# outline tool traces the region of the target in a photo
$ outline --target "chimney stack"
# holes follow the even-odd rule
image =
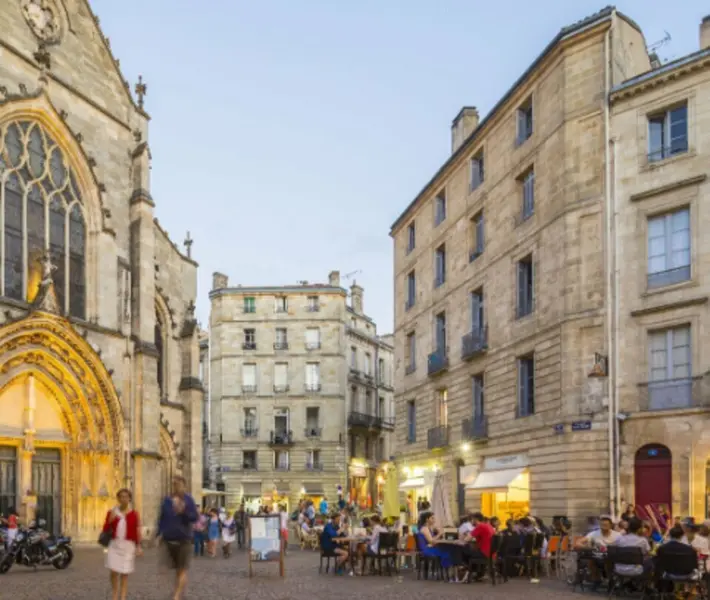
[[[356,314],[363,315],[363,297],[364,289],[360,286],[353,279],[353,283],[350,289],[351,295],[351,307]]]
[[[222,273],[214,272],[213,275],[212,289],[214,290],[226,288],[228,287],[228,276]]]
[[[478,127],[479,121],[479,114],[477,108],[472,106],[467,106],[462,108],[452,122],[451,131],[452,154],[457,150],[474,130]]]
[[[329,285],[333,287],[340,287],[340,272],[336,270],[329,272],[328,279],[329,281]]]
[[[710,49],[710,15],[706,15],[702,20],[700,26],[700,50]]]

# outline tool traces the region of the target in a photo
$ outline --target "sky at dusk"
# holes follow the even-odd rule
[[[326,283],[329,270],[351,273],[365,289],[365,311],[376,320],[381,334],[393,329],[393,271],[390,226],[450,154],[450,122],[463,105],[476,105],[483,117],[561,28],[605,7],[594,0],[481,3],[470,0],[361,0],[354,2],[315,0],[209,0],[91,0],[91,4],[128,80],[135,83],[140,73],[148,84],[146,107],[151,116],[152,190],[158,220],[179,244],[189,230],[194,241],[193,256],[200,263],[198,315],[206,325],[212,271],[228,273],[231,285],[286,285],[302,280]],[[640,24],[650,45],[670,33],[672,41],[659,49],[660,58],[671,60],[697,50],[699,21],[710,9],[706,1],[688,0],[671,5],[657,0],[625,0],[615,6]]]

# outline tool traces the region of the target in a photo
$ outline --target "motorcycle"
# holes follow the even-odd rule
[[[73,551],[70,537],[53,537],[43,529],[45,524],[41,519],[37,527],[28,529],[24,528],[19,529],[13,542],[0,558],[0,574],[5,574],[10,570],[13,564],[17,564],[36,569],[39,565],[51,565],[59,570],[67,569],[73,559]]]

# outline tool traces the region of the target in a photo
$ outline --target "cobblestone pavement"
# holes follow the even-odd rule
[[[238,551],[230,558],[198,558],[193,561],[190,571],[188,592],[185,600],[224,600],[228,599],[251,600],[311,600],[331,597],[340,600],[365,600],[386,598],[390,600],[415,600],[435,597],[455,600],[541,600],[551,597],[555,600],[569,600],[580,597],[557,583],[532,584],[526,581],[513,581],[493,587],[488,583],[461,585],[416,580],[416,574],[403,571],[401,576],[335,577],[331,574],[318,575],[319,556],[315,553],[296,549],[288,552],[286,559],[286,576],[282,581],[278,576],[278,563],[256,564],[254,579],[248,579],[246,552]],[[9,573],[0,577],[0,600],[110,600],[108,573],[103,566],[104,556],[100,548],[78,548],[73,564],[65,571],[58,571],[50,567],[42,567],[35,571],[15,565]],[[147,550],[144,557],[137,559],[136,571],[129,580],[129,600],[171,600],[172,577],[158,566],[157,550]]]

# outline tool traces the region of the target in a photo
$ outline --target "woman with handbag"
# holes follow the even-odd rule
[[[111,571],[112,600],[127,600],[127,591],[128,575],[134,571],[134,560],[136,555],[141,557],[142,553],[140,545],[140,523],[138,513],[130,508],[133,494],[127,489],[121,489],[117,494],[118,505],[108,512],[102,532],[99,539],[99,543],[107,548],[106,567]]]

